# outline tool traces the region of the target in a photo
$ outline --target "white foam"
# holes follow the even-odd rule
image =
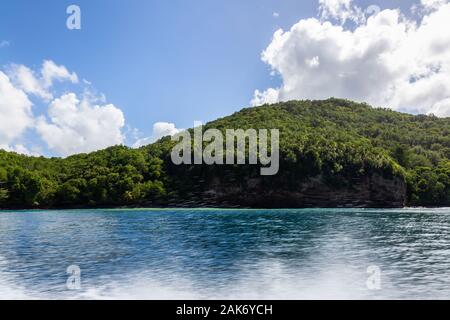
[[[151,272],[130,275],[122,281],[113,281],[95,288],[85,288],[71,297],[75,299],[107,299],[168,300],[222,299],[227,300],[260,300],[271,299],[276,300],[285,299],[289,300],[302,299],[369,299],[378,298],[365,287],[365,276],[357,275],[351,270],[335,266],[329,271],[315,273],[300,273],[283,265],[277,261],[271,261],[250,270],[243,269],[239,274],[238,280],[224,284],[217,283],[207,287],[186,277],[179,275],[171,275],[170,281],[151,278]]]
[[[33,299],[32,297],[26,294],[24,289],[17,285],[18,282],[16,277],[9,273],[3,271],[3,267],[6,266],[7,262],[1,255],[0,257],[0,300],[18,300]]]

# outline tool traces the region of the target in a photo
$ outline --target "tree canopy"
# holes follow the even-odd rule
[[[293,101],[244,109],[232,115],[206,124],[204,129],[217,128],[223,132],[227,129],[280,129],[280,171],[277,176],[264,178],[268,185],[287,188],[298,181],[320,176],[327,180],[331,186],[340,184],[345,176],[349,182],[352,177],[363,176],[376,172],[385,176],[397,176],[407,182],[408,206],[450,206],[450,118],[438,118],[434,116],[404,114],[387,109],[372,108],[368,105],[339,99],[329,99],[322,101]],[[153,144],[137,149],[121,146],[116,146],[88,154],[80,154],[65,158],[30,157],[0,150],[0,208],[41,208],[170,205],[173,199],[182,198],[201,187],[206,180],[219,176],[226,181],[246,181],[260,172],[255,166],[245,165],[220,166],[192,165],[175,166],[170,160],[170,152],[174,144],[168,136]]]

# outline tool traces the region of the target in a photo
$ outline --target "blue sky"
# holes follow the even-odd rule
[[[82,30],[66,30],[66,7],[74,1],[2,1],[0,13],[0,39],[7,39],[10,43],[9,49],[1,51],[0,64],[15,62],[38,68],[44,59],[50,59],[75,71],[81,77],[87,79],[112,102],[122,109],[129,125],[149,132],[154,121],[171,121],[182,127],[191,126],[194,119],[208,120],[225,115],[248,104],[255,88],[270,86],[274,80],[267,73],[268,68],[260,59],[260,54],[267,44],[277,27],[291,24],[303,16],[315,14],[316,4],[300,5],[303,1],[163,1],[99,1],[76,1],[82,11]],[[275,10],[281,12],[278,20],[273,17]]]
[[[150,136],[154,122],[162,121],[174,123],[178,128],[191,127],[194,120],[208,121],[231,113],[249,105],[256,89],[278,88],[281,84],[281,72],[271,75],[271,67],[277,67],[261,60],[261,53],[271,43],[274,32],[278,29],[288,30],[300,20],[318,16],[318,2],[293,0],[179,0],[161,1],[139,0],[97,0],[57,1],[5,0],[0,3],[0,40],[9,42],[0,49],[0,67],[14,63],[24,65],[34,70],[40,70],[43,60],[51,60],[91,83],[91,89],[105,95],[108,103],[112,103],[123,112],[127,127],[138,129],[143,136]],[[374,3],[382,9],[401,8],[403,12],[409,12],[412,4],[419,1],[352,1],[363,10]],[[82,30],[67,30],[66,25],[66,9],[72,3],[82,8]],[[44,112],[48,104],[33,100],[33,114]],[[28,132],[28,140],[35,140],[33,132]],[[62,83],[61,91],[72,91]]]

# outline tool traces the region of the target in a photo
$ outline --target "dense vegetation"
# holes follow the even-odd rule
[[[331,185],[338,186],[342,181],[376,172],[385,176],[397,176],[406,181],[408,188],[408,205],[421,206],[450,206],[450,118],[439,118],[432,116],[402,114],[386,109],[375,109],[365,104],[359,104],[345,100],[330,99],[323,101],[294,101],[245,109],[228,117],[208,123],[204,128],[232,129],[263,128],[280,130],[280,171],[276,177],[264,177],[265,182],[273,188],[279,187],[288,188],[298,181],[321,175]],[[53,207],[82,207],[158,205],[171,205],[174,201],[194,195],[210,177],[220,177],[227,181],[239,181],[245,185],[246,180],[258,175],[259,167],[247,165],[220,166],[192,165],[174,166],[170,160],[170,152],[174,142],[167,137],[153,144],[139,149],[118,146],[88,154],[80,154],[63,159],[57,158],[29,157],[0,150],[0,207],[6,208]]]

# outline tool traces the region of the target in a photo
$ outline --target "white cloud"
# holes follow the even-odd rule
[[[319,15],[323,20],[330,19],[334,19],[339,21],[343,24],[348,20],[359,23],[365,20],[364,12],[360,8],[353,4],[353,0],[319,0]]]
[[[305,59],[305,62],[307,66],[311,68],[315,68],[319,67],[320,63],[320,58],[317,56],[314,57],[310,59]]]
[[[24,155],[31,156],[40,156],[39,152],[31,151],[26,147],[22,144],[16,144],[11,146],[9,145],[4,144],[0,144],[0,149],[2,149],[6,151],[13,152]]]
[[[173,136],[183,130],[181,129],[177,129],[175,125],[176,124],[165,122],[158,122],[153,125],[153,129],[152,134],[150,137],[143,138],[136,141],[133,146],[134,148],[138,148],[142,146],[150,144],[165,136]]]
[[[437,9],[447,3],[448,3],[448,0],[421,0],[421,4],[425,9],[432,10]]]
[[[158,122],[153,125],[153,135],[158,139],[165,136],[171,136],[176,134],[180,132],[180,130],[176,128],[174,124],[172,123],[162,122]]]
[[[52,95],[43,85],[42,81],[40,81],[33,71],[27,67],[23,65],[11,65],[9,69],[8,73],[15,85],[20,88],[27,93],[37,96],[47,101],[52,99]]]
[[[124,140],[121,129],[124,127],[125,121],[122,111],[111,104],[105,105],[92,105],[91,101],[85,97],[81,102],[73,92],[62,96],[52,101],[49,107],[48,114],[50,121],[41,116],[37,121],[36,129],[49,148],[54,151],[63,156],[71,155],[76,153],[89,152],[105,148],[114,145],[122,144]]]
[[[280,90],[271,88],[270,88],[263,92],[258,91],[260,90],[255,90],[254,95],[254,97],[251,102],[252,105],[257,106],[264,104],[272,104],[277,102],[280,101],[279,94]]]
[[[70,73],[65,66],[57,66],[54,62],[50,60],[46,60],[43,64],[41,71],[42,77],[43,82],[45,87],[48,88],[52,86],[55,80],[60,81],[65,81],[67,80],[73,83],[78,83],[78,78],[76,73]]]
[[[5,40],[1,40],[0,43],[0,48],[9,47],[10,43],[10,42]]]
[[[399,10],[383,10],[352,29],[314,18],[300,20],[288,31],[279,30],[275,32],[271,43],[262,54],[263,61],[270,65],[281,76],[282,84],[279,88],[270,88],[263,92],[256,90],[251,104],[256,105],[294,99],[324,99],[333,96],[368,102],[376,106],[384,106],[403,111],[415,113],[429,113],[434,112],[442,116],[449,116],[450,86],[450,4],[438,4],[434,10],[426,13],[418,23],[405,17]],[[345,6],[349,1],[337,1]]]
[[[273,17],[275,18],[277,18],[281,15],[277,12],[273,12]]]
[[[439,117],[450,117],[450,98],[446,98],[434,104],[429,112]]]
[[[420,2],[413,5],[411,9],[412,13],[420,15],[424,15],[429,13],[440,8],[442,6],[450,2],[448,1],[450,0],[420,0]]]
[[[0,146],[8,145],[21,136],[25,130],[33,124],[32,109],[31,111],[32,104],[25,93],[21,89],[15,88],[6,74],[0,71]]]
[[[82,152],[88,152],[123,143],[124,139],[122,132],[125,122],[122,111],[113,105],[107,104],[105,95],[92,93],[86,82],[82,83],[83,97],[80,102],[75,93],[64,94],[58,99],[53,98],[53,86],[56,81],[69,81],[73,83],[78,83],[77,74],[69,71],[65,67],[48,60],[43,62],[42,68],[37,72],[23,65],[12,64],[7,67],[6,74],[0,70],[0,149],[31,155],[35,155],[41,151],[40,143],[29,148],[21,143],[25,130],[29,128],[35,130],[50,150],[60,155],[65,156]],[[28,99],[31,95],[41,98],[45,104],[50,103],[46,114],[35,117],[32,113],[33,103]]]
[[[70,73],[65,66],[58,66],[53,61],[48,60],[44,61],[39,76],[29,68],[23,65],[18,65],[14,64],[9,67],[8,74],[16,86],[26,92],[26,93],[34,95],[43,99],[46,101],[53,99],[53,95],[50,90],[55,81],[69,81],[73,83],[78,83],[78,78],[76,73]]]

